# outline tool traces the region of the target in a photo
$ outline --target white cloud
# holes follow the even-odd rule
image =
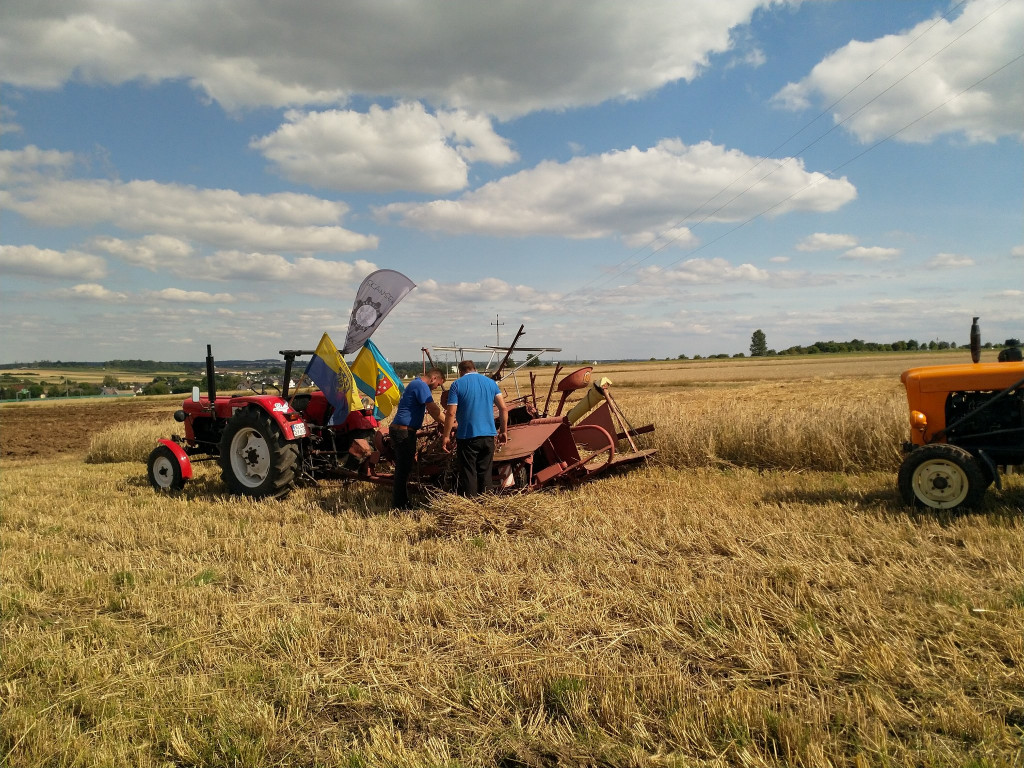
[[[517,158],[506,140],[495,134],[489,118],[451,111],[430,116],[420,103],[402,103],[389,110],[374,105],[365,113],[337,110],[307,113],[292,111],[285,114],[287,122],[271,134],[254,140],[251,145],[260,151],[290,180],[330,189],[369,191],[407,190],[440,194],[464,188],[468,180],[468,162],[479,161],[502,165]]]
[[[797,251],[807,252],[811,252],[831,250],[839,250],[856,246],[858,241],[854,236],[845,234],[814,233],[805,237],[795,246]]]
[[[674,0],[626,4],[616,0],[594,0],[584,3],[552,3],[542,0],[499,5],[459,0],[439,4],[418,0],[400,3],[338,3],[333,0],[311,0],[298,4],[264,0],[250,0],[242,13],[233,5],[190,0],[171,3],[126,3],[113,0],[67,0],[61,3],[16,3],[5,9],[0,35],[0,72],[9,84],[52,89],[69,80],[116,84],[131,81],[187,80],[226,107],[341,104],[352,92],[391,98],[410,98],[508,117],[540,109],[556,109],[596,103],[612,98],[635,98],[676,80],[696,78],[711,54],[731,50],[730,30],[749,21],[755,9],[769,5],[768,0],[735,0],[681,4]]]
[[[790,257],[784,256],[776,256],[769,258],[769,262],[774,263],[787,263],[791,260]]]
[[[54,295],[60,298],[82,299],[104,303],[118,304],[126,302],[130,298],[127,294],[110,290],[100,284],[92,283],[85,283],[55,292]]]
[[[651,267],[640,270],[643,277],[654,278],[661,283],[712,284],[727,282],[748,282],[763,283],[771,280],[771,273],[748,263],[734,265],[722,258],[705,259],[696,258],[685,261],[678,265],[666,269]]]
[[[740,66],[747,66],[755,69],[764,65],[768,59],[761,48],[754,47],[748,50],[740,56],[734,58],[728,62],[725,69],[733,69]]]
[[[93,279],[103,277],[106,273],[106,262],[100,257],[72,250],[65,252],[48,249],[42,249],[30,245],[22,246],[0,245],[0,267],[5,273],[48,278]]]
[[[125,230],[197,241],[224,248],[264,248],[283,251],[310,251],[345,252],[377,247],[378,238],[356,233],[335,225],[347,212],[347,205],[303,194],[281,193],[267,195],[243,194],[227,189],[199,189],[189,186],[143,181],[120,182],[103,180],[49,180],[16,189],[8,201],[8,208],[35,222],[50,226],[68,226],[109,222]]]
[[[91,243],[94,248],[100,249],[118,258],[126,263],[147,268],[152,271],[163,269],[179,269],[188,264],[194,250],[190,243],[181,239],[162,235],[150,235],[134,241],[128,241],[110,237],[97,237]]]
[[[957,254],[949,253],[939,253],[926,263],[927,266],[938,268],[960,268],[973,266],[975,263],[973,259],[969,257]]]
[[[0,150],[0,190],[24,184],[36,183],[42,179],[63,174],[75,161],[72,153],[41,149],[31,145],[19,150]],[[0,200],[9,199],[8,193],[0,191]]]
[[[304,293],[330,295],[336,294],[355,280],[363,278],[378,268],[372,262],[357,260],[352,263],[309,257],[300,257],[290,260],[277,254],[235,251],[221,251],[199,261],[191,263],[184,272],[198,279],[230,281],[272,282]]]
[[[187,290],[169,287],[164,289],[134,293],[115,291],[97,283],[83,283],[51,293],[54,297],[68,299],[78,299],[110,304],[151,304],[155,301],[179,304],[228,304],[237,302],[237,298],[228,293],[211,293],[203,291]],[[149,308],[146,312],[159,314],[161,310],[157,308]]]
[[[899,131],[898,140],[911,142],[927,142],[942,134],[961,133],[974,142],[992,142],[1005,135],[1024,139],[1020,117],[1024,110],[1024,89],[1019,88],[1024,75],[1024,60],[997,71],[1020,54],[1020,40],[1024,38],[1024,3],[997,0],[970,0],[955,20],[926,20],[900,35],[888,35],[870,42],[854,41],[820,61],[802,81],[789,84],[775,95],[775,102],[791,109],[806,109],[816,101],[831,105],[835,122],[842,122],[862,142],[872,142]]]
[[[430,284],[423,293],[432,293],[444,297],[446,301],[453,301],[458,302],[491,300],[506,297],[511,290],[511,285],[505,281],[497,278],[485,278],[479,281],[439,284],[434,281],[426,281]]]
[[[1011,256],[1018,257],[1024,257],[1024,244],[1016,246],[1011,249]]]
[[[16,112],[6,103],[0,103],[0,135],[16,133],[20,133],[23,129],[16,121]]]
[[[686,249],[696,247],[698,240],[688,227],[673,227],[661,232],[644,231],[624,236],[623,241],[628,247],[636,249],[643,248],[649,248],[659,250],[669,246]]]
[[[876,262],[892,260],[896,258],[901,254],[901,250],[897,248],[891,248],[876,246],[871,247],[859,246],[848,250],[838,258]]]
[[[525,307],[535,310],[548,311],[562,296],[558,293],[541,291],[527,285],[514,285],[498,278],[488,277],[478,281],[451,283],[440,283],[432,278],[421,282],[413,297],[414,301],[430,304],[448,304],[452,301],[463,303],[493,302],[507,299],[516,302],[520,308]]]
[[[438,112],[437,119],[447,135],[451,137],[457,152],[468,162],[483,162],[494,165],[503,165],[516,161],[519,156],[512,148],[509,142],[495,132],[491,120],[483,115],[473,115],[464,110]]]
[[[506,236],[555,235],[579,239],[622,236],[634,239],[667,230],[682,232],[680,216],[692,211],[694,220],[737,221],[761,214],[777,215],[792,211],[833,211],[856,197],[856,190],[846,178],[832,179],[820,173],[805,171],[802,161],[790,158],[782,160],[755,158],[705,141],[691,147],[669,138],[646,150],[634,148],[594,156],[576,157],[564,163],[546,161],[535,167],[484,185],[455,200],[439,200],[426,203],[393,204],[379,209],[380,214],[396,216],[406,225],[452,233],[481,233]],[[760,181],[734,200],[716,201],[723,191],[754,169]]]
[[[176,288],[168,288],[157,291],[152,291],[145,294],[146,299],[165,301],[175,303],[191,303],[214,304],[234,303],[236,299],[229,293],[221,293],[213,294],[202,291],[185,290]]]
[[[97,237],[89,244],[128,264],[143,267],[154,272],[163,272],[194,281],[274,283],[295,293],[328,295],[335,294],[377,269],[373,262],[362,260],[344,262],[309,256],[301,256],[290,259],[278,254],[238,251],[219,251],[210,256],[198,257],[189,242],[165,236],[149,236],[131,241],[108,237]],[[102,276],[106,271],[103,259],[74,251],[64,253],[40,250],[31,246],[17,247],[0,245],[0,265],[6,272],[52,277],[93,278]],[[179,294],[173,288],[148,295],[174,301]],[[216,294],[218,300],[228,294]]]

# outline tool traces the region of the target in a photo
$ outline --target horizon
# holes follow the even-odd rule
[[[920,341],[909,339],[895,339],[891,341],[877,341],[853,339],[843,341],[822,339],[777,350],[771,347],[765,355],[753,355],[748,349],[738,352],[723,351],[691,355],[680,354],[664,356],[594,358],[573,356],[573,362],[592,360],[598,363],[633,362],[682,362],[712,359],[767,358],[777,358],[821,354],[833,355],[852,354],[897,354],[919,352],[957,352],[969,349],[969,341],[963,343],[948,339]],[[123,363],[135,361],[161,365],[205,365],[205,356],[197,359],[176,359],[111,358],[103,360],[74,360],[52,359],[20,360],[0,363],[0,370],[10,370],[13,366],[40,367],[47,364],[77,366],[102,366],[112,363]],[[794,348],[807,350],[818,344],[832,344],[847,345],[858,341],[866,345],[885,346],[902,342],[916,341],[919,346],[905,349],[875,349],[805,352],[789,352]],[[250,363],[283,364],[283,357],[237,358],[219,358],[214,354],[215,364]],[[982,340],[981,348],[987,350],[1000,349],[1010,346],[1019,346],[1020,341],[1012,338],[997,342]],[[420,362],[422,360],[387,358],[392,365],[406,365]],[[540,359],[543,366],[558,362],[568,362],[568,358],[546,359],[542,355]],[[314,353],[309,350],[309,354],[296,357],[297,363]]]

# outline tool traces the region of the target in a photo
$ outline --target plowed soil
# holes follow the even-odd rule
[[[26,404],[11,404],[0,407],[0,458],[5,459],[18,459],[73,454],[83,454],[88,450],[93,433],[119,423],[165,419],[182,405],[180,397],[176,399],[116,398],[63,402],[55,401]]]

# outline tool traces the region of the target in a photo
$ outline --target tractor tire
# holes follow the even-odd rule
[[[286,441],[281,430],[265,411],[251,407],[237,411],[225,427],[219,446],[219,463],[221,467],[223,480],[232,493],[257,498],[279,498],[288,494],[293,487],[299,455],[297,445]]]
[[[530,486],[530,466],[524,461],[519,461],[512,466],[512,473],[514,481],[514,487],[519,491],[527,490]]]
[[[180,464],[172,451],[165,445],[159,445],[150,453],[147,463],[147,473],[150,484],[157,492],[164,493],[178,492],[184,488],[186,481],[183,476]]]
[[[976,459],[967,451],[957,446],[945,444],[933,444],[914,450],[904,460],[898,472],[898,486],[903,499],[910,506],[952,511],[977,507],[991,482]]]

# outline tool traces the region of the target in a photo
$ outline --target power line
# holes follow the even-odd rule
[[[772,211],[791,199],[820,183],[823,178],[830,177],[840,170],[907,130],[1005,69],[1024,58],[1023,52],[967,87],[885,137],[879,140],[830,170],[814,181],[797,190],[768,208],[750,217],[739,224],[681,257],[661,267],[656,267],[659,272],[663,272],[688,257],[719,241]],[[640,278],[623,287],[628,288],[639,283]]]
[[[962,0],[945,13],[937,18],[931,24],[845,93],[822,110],[819,114],[761,158],[749,168],[645,245],[636,249],[628,256],[613,267],[613,273],[595,276],[563,296],[567,298],[582,293],[589,287],[597,288],[612,281],[656,255],[677,240],[680,235],[668,236],[671,231],[678,228],[747,175],[766,162],[774,154],[841,103],[938,25],[968,1]],[[962,33],[914,67],[829,129],[805,145],[792,156],[777,163],[773,169],[754,181],[745,188],[694,223],[689,229],[699,226],[731,204],[853,118],[871,104],[948,48],[964,37],[1010,2],[1006,0]],[[764,214],[803,191],[819,183],[815,181],[761,213],[729,231],[730,233]],[[694,253],[722,238],[718,237],[688,253]],[[649,248],[651,252],[639,259],[635,258]]]

